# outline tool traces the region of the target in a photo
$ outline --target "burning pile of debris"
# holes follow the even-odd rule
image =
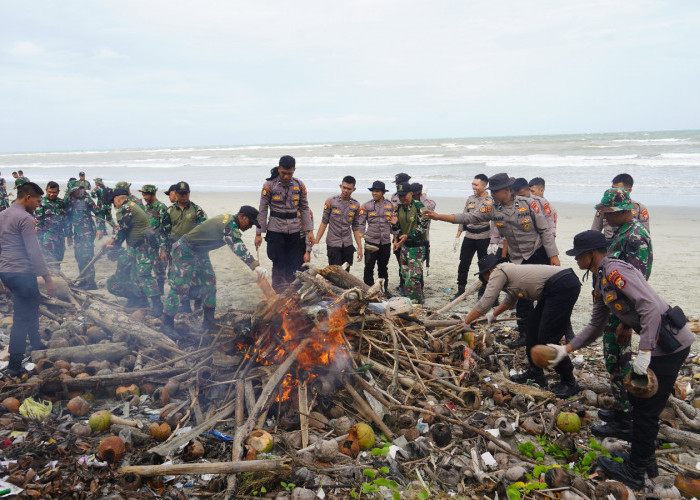
[[[612,400],[603,363],[591,349],[576,358],[576,375],[586,390],[570,400],[557,400],[551,392],[508,380],[514,369],[527,365],[524,350],[512,351],[502,345],[509,337],[508,317],[496,326],[469,329],[449,312],[460,299],[437,311],[422,310],[403,298],[384,299],[380,282],[371,288],[337,266],[302,271],[285,293],[278,295],[262,282],[265,298],[254,312],[231,311],[218,319],[219,331],[211,346],[204,346],[193,315],[179,315],[176,327],[185,340],[178,345],[157,331],[157,320],[107,301],[99,295],[64,286],[61,298],[47,300],[42,307],[41,327],[49,349],[32,352],[28,377],[0,381],[2,405],[0,445],[2,486],[30,497],[184,498],[197,496],[275,498],[431,498],[449,493],[465,498],[635,498],[625,486],[592,473],[596,458],[626,452],[628,443],[610,438],[597,442],[588,432],[598,408],[611,408]],[[647,483],[646,498],[672,498],[676,495],[700,495],[700,417],[696,397],[700,390],[700,359],[688,360],[664,415],[657,456],[661,475]],[[0,302],[0,314],[9,315],[8,301]]]

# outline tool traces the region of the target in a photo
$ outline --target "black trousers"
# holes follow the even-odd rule
[[[424,243],[425,250],[423,259],[425,263],[425,267],[428,268],[430,267],[430,241],[427,239]]]
[[[363,280],[367,285],[372,286],[374,283],[374,279],[373,275],[376,262],[378,278],[383,278],[385,281],[385,287],[388,291],[388,265],[391,254],[391,243],[383,244],[369,243],[379,248],[379,250],[375,252],[365,252],[364,258],[365,260],[364,275]]]
[[[345,263],[349,263],[348,272],[353,262],[353,256],[355,251],[355,247],[351,245],[352,246],[339,247],[335,247],[327,246],[327,253],[329,265],[342,265]]]
[[[639,398],[629,395],[629,399],[632,406],[633,433],[630,458],[632,463],[645,464],[647,460],[653,456],[655,449],[655,442],[659,429],[658,417],[665,407],[669,396],[672,391],[680,368],[690,351],[690,346],[676,353],[662,356],[652,356],[649,367],[655,373],[658,380],[658,389],[655,395],[647,399]]]
[[[27,339],[34,340],[39,340],[39,310],[40,294],[37,282],[37,275],[33,273],[0,273],[0,278],[7,289],[11,292],[13,301],[13,323],[10,334],[9,353],[13,355],[25,355]]]
[[[401,271],[400,251],[400,247],[399,250],[393,252],[394,256],[396,257],[397,263],[399,267],[399,284],[402,288],[404,286],[404,282],[400,269]]]
[[[516,303],[516,313],[518,318],[522,318],[517,321],[518,328],[521,336],[525,336],[528,329],[528,319],[534,308],[533,301],[523,299],[519,299]],[[550,261],[543,246],[540,246],[529,259],[523,260],[522,265],[532,264],[549,265]]]
[[[272,286],[278,293],[284,290],[288,284],[294,280],[294,273],[302,267],[305,248],[305,239],[301,237],[299,232],[289,234],[270,231],[268,231],[265,238],[267,243],[267,254],[272,262]]]
[[[558,343],[570,326],[570,320],[573,308],[580,294],[581,284],[578,278],[571,269],[565,269],[550,278],[545,284],[541,298],[537,303],[528,319],[528,327],[526,335],[526,350],[531,370],[542,373],[542,369],[535,366],[530,356],[530,350],[537,344]],[[568,356],[554,368],[563,381],[573,381],[573,365]]]
[[[460,259],[457,276],[458,293],[463,293],[466,287],[470,265],[475,254],[477,255],[477,260],[487,255],[487,251],[489,243],[489,238],[475,240],[475,239],[464,238],[461,246],[460,255]]]

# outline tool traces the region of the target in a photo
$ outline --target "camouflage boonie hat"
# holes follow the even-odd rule
[[[122,189],[129,190],[131,185],[132,184],[125,181],[120,181],[116,183],[115,188],[116,189]]]
[[[149,194],[153,194],[157,192],[157,187],[154,185],[145,185],[141,188],[140,192],[142,193]]]
[[[15,179],[15,187],[16,189],[29,181],[27,179],[23,177],[18,177],[20,178]]]
[[[604,213],[608,213],[634,209],[634,206],[631,202],[628,189],[622,188],[611,188],[606,190],[599,204],[595,206],[595,209]]]
[[[83,186],[73,184],[68,186],[68,193],[69,195],[73,193],[74,192],[79,191],[83,189]]]
[[[103,179],[98,177],[99,178],[94,178],[94,182],[99,183],[103,183]]]

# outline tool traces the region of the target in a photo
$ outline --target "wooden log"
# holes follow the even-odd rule
[[[188,370],[188,367],[176,367],[172,368],[155,370],[142,370],[126,373],[113,373],[105,375],[98,375],[87,377],[68,380],[64,382],[68,390],[84,390],[102,386],[128,385],[132,383],[136,383],[143,380],[153,380],[165,378],[184,371]]]
[[[286,460],[251,460],[249,461],[223,462],[197,463],[190,463],[159,465],[126,466],[121,468],[118,472],[122,474],[133,473],[146,477],[173,475],[202,474],[228,474],[246,472],[277,471],[288,470],[291,469]]]
[[[346,290],[348,289],[357,288],[366,293],[370,287],[361,280],[343,269],[339,266],[335,265],[330,265],[318,270],[318,273],[335,285]]]
[[[700,448],[700,436],[697,432],[693,432],[673,429],[673,428],[666,425],[661,425],[659,431],[658,437],[664,441],[676,443],[693,448]]]
[[[536,387],[524,384],[515,383],[496,373],[489,372],[484,376],[490,376],[493,384],[506,387],[508,390],[517,394],[522,393],[537,398],[544,399],[553,398],[554,396],[553,392],[540,389]]]
[[[104,254],[108,247],[102,246],[98,252],[91,260],[83,269],[79,274],[73,281],[73,283],[77,283],[82,280],[87,273]]]
[[[56,287],[56,298],[65,301],[70,301],[71,292],[68,284],[65,279],[59,276],[52,276],[53,281]],[[46,290],[45,283],[43,277],[37,277],[37,282],[39,289],[42,294],[46,294]]]
[[[462,294],[458,297],[443,307],[432,314],[429,315],[428,318],[432,318],[433,316],[437,316],[441,314],[450,310],[463,301],[470,295],[474,293],[480,289],[482,285],[481,281],[477,280],[473,285]]]
[[[119,343],[112,343],[94,344],[86,345],[33,351],[31,355],[32,362],[35,363],[42,359],[48,359],[52,361],[61,360],[78,363],[88,363],[94,360],[100,361],[105,360],[116,363],[131,352],[126,343]]]
[[[345,388],[360,407],[363,413],[374,422],[388,439],[393,439],[393,433],[376,413],[362,397],[357,392],[347,380],[345,383]]]

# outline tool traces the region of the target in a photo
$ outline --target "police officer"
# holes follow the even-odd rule
[[[680,368],[687,356],[695,337],[687,325],[684,316],[679,308],[671,308],[650,286],[641,272],[630,264],[607,256],[607,241],[602,233],[590,230],[575,235],[573,248],[566,253],[574,257],[580,269],[585,270],[593,275],[593,307],[589,324],[566,346],[549,344],[557,350],[557,355],[550,363],[553,367],[566,358],[568,353],[590,344],[601,335],[610,315],[615,314],[622,323],[632,328],[640,336],[638,352],[633,362],[634,373],[644,376],[650,368],[658,379],[658,389],[654,395],[648,398],[629,396],[632,407],[632,428],[631,451],[628,458],[621,464],[602,456],[596,463],[608,478],[620,481],[637,491],[643,486],[645,472],[649,475],[655,475],[655,442],[659,428],[658,418],[671,392]]]
[[[398,185],[397,192],[400,203],[396,208],[389,220],[395,233],[394,250],[400,252],[400,274],[403,279],[406,296],[415,302],[423,303],[424,299],[422,282],[423,274],[423,268],[422,264],[425,250],[424,239],[428,221],[423,212],[425,207],[418,201],[413,199],[413,192],[410,183],[406,182]]]
[[[591,229],[598,231],[602,231],[607,239],[613,238],[614,228],[605,221],[602,212],[598,210],[595,214]],[[649,214],[647,208],[641,203],[631,200],[634,207],[632,214],[644,227],[650,235]],[[631,193],[634,182],[632,176],[623,172],[614,177],[612,181],[612,187],[617,188],[622,188],[626,189]]]
[[[153,267],[158,247],[158,239],[150,223],[150,218],[138,204],[129,200],[129,194],[124,188],[114,189],[112,200],[117,211],[118,230],[114,237],[103,245],[106,248],[118,247],[126,240],[126,251],[119,256],[115,273],[107,281],[107,290],[114,295],[131,299],[127,306],[144,306],[150,299],[152,306],[150,314],[155,317],[159,317],[162,313],[163,308],[159,289],[153,273]]]
[[[263,186],[259,204],[260,226],[256,233],[255,242],[256,249],[261,246],[263,232],[267,243],[267,254],[273,264],[272,271],[272,287],[280,293],[294,280],[294,272],[301,268],[306,245],[304,240],[299,238],[299,227],[305,233],[312,247],[315,243],[306,188],[302,181],[293,176],[295,172],[295,160],[292,156],[286,155],[280,158],[278,167],[272,173]]]
[[[556,266],[560,265],[557,247],[542,210],[537,202],[521,196],[514,196],[511,189],[514,180],[505,173],[499,173],[489,178],[489,187],[494,203],[490,210],[484,212],[464,213],[449,215],[441,215],[427,210],[426,215],[430,218],[460,224],[482,223],[493,220],[501,236],[503,236],[508,247],[508,254],[511,262],[518,264],[548,264]],[[522,298],[516,305],[516,311],[519,318],[518,326],[520,337],[507,345],[511,347],[518,347],[526,344],[527,319],[534,309],[532,301]]]
[[[527,345],[526,351],[530,365],[527,371],[511,378],[516,382],[523,383],[532,380],[545,389],[548,385],[542,369],[534,365],[530,356],[531,348],[538,344],[558,343],[568,328],[572,311],[580,292],[581,284],[578,278],[571,269],[562,269],[558,266],[540,265],[523,266],[510,263],[501,263],[501,259],[495,255],[488,255],[479,260],[479,279],[486,285],[484,294],[464,320],[467,325],[485,313],[489,324],[500,314],[506,310],[512,308],[519,299],[524,297],[538,303],[529,319],[526,335]],[[581,391],[573,376],[573,364],[568,359],[554,368],[560,377],[560,382],[553,387],[553,391],[557,397],[567,398]],[[497,301],[500,290],[506,292],[506,299],[489,314],[489,309]]]
[[[267,272],[249,252],[241,239],[241,233],[253,226],[259,227],[258,211],[250,206],[242,206],[237,215],[225,214],[217,216],[198,225],[173,244],[172,257],[172,267],[169,277],[170,290],[165,302],[164,315],[161,330],[173,338],[177,337],[174,327],[174,316],[178,309],[179,301],[188,299],[191,283],[195,281],[202,284],[203,312],[203,329],[210,329],[214,327],[214,316],[216,304],[216,278],[209,257],[209,251],[217,249],[227,244],[237,256],[261,277],[267,276]]]
[[[5,179],[0,176],[0,212],[8,208],[9,208],[9,199],[7,191],[7,185]]]
[[[486,256],[491,235],[491,223],[487,221],[475,224],[459,224],[452,251],[456,252],[460,243],[460,237],[464,232],[465,236],[461,245],[457,278],[457,291],[455,299],[464,293],[470,266],[475,253],[478,260]],[[484,174],[477,174],[472,181],[471,186],[474,194],[467,199],[465,204],[464,213],[485,213],[492,210],[493,200],[487,191],[488,177]],[[483,295],[483,286],[479,291],[479,296]]]
[[[154,185],[145,185],[140,189],[143,199],[140,206],[144,209],[150,219],[150,224],[160,241],[162,240],[162,234],[161,223],[168,209],[166,205],[158,200],[156,194],[158,188]],[[161,295],[163,294],[166,275],[167,262],[157,258],[154,263],[154,272]]]
[[[612,313],[603,331],[603,350],[606,369],[610,373],[611,389],[615,402],[612,410],[599,410],[599,416],[607,424],[594,426],[591,432],[600,437],[616,437],[629,440],[632,435],[631,418],[629,414],[629,401],[627,392],[623,385],[623,380],[632,368],[631,362],[633,353],[631,345],[632,330],[621,323],[617,316]],[[608,245],[608,257],[625,261],[640,271],[648,281],[650,275],[653,259],[651,239],[647,231],[633,214],[634,206],[630,200],[628,191],[623,188],[611,188],[605,192],[600,203],[594,208],[602,213],[607,224],[613,228],[613,236]]]
[[[426,193],[423,192],[423,185],[420,183],[412,183],[411,187],[413,194],[413,199],[418,201],[428,210],[435,210],[436,202],[428,198]],[[430,259],[430,242],[429,238],[430,224],[431,220],[428,220],[424,242],[425,250],[423,259],[425,263],[425,275],[429,277]]]
[[[322,218],[315,240],[313,251],[317,257],[319,243],[328,227],[328,235],[326,239],[328,260],[329,265],[341,265],[347,262],[348,268],[352,265],[355,248],[352,241],[353,235],[358,247],[358,262],[362,260],[363,254],[358,220],[360,208],[359,202],[350,196],[356,189],[356,179],[351,176],[345,176],[340,184],[341,194],[329,198],[325,201]]]
[[[374,268],[376,263],[378,277],[385,280],[384,284],[385,290],[388,290],[388,264],[391,254],[392,230],[389,220],[395,209],[395,205],[384,197],[386,192],[385,183],[375,180],[369,189],[373,198],[360,207],[358,221],[359,229],[366,241],[365,252],[364,282],[370,286],[374,284]]]
[[[101,240],[104,234],[105,222],[98,208],[90,198],[84,195],[82,186],[73,185],[69,190],[66,204],[67,230],[66,236],[68,246],[74,245],[74,253],[80,272],[84,269],[94,256],[94,239]],[[95,271],[93,266],[78,286],[87,290],[93,290],[97,288],[95,281]]]
[[[36,223],[37,236],[49,268],[56,274],[60,271],[60,265],[63,260],[65,249],[65,239],[68,231],[65,204],[64,200],[59,198],[60,187],[55,181],[51,181],[47,184],[46,191],[46,195],[42,198],[39,206],[34,212]]]
[[[541,177],[535,177],[529,181],[528,185],[532,197],[540,202],[543,208],[546,217],[551,216],[551,222],[549,218],[550,223],[550,229],[556,238],[557,211],[544,196],[545,188],[545,180]]]
[[[553,212],[545,199],[536,195],[533,195],[526,178],[516,178],[512,186],[512,190],[516,196],[520,196],[536,201],[540,210],[544,215],[551,233],[556,238],[556,220]]]

